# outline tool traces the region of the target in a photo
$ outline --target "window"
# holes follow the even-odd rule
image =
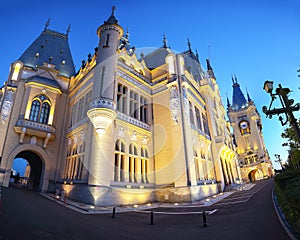
[[[207,134],[209,137],[210,135],[208,124],[207,118],[205,114],[203,113],[202,112],[202,117],[204,130],[205,134]]]
[[[48,97],[42,94],[37,96],[33,99],[30,111],[29,120],[45,124],[49,123],[48,122],[50,111],[50,101]]]
[[[147,106],[148,102],[147,99],[142,96],[140,98],[140,120],[143,122],[147,123],[148,121]]]
[[[118,85],[117,100],[117,110],[123,113],[127,114],[127,96],[128,88],[125,86],[119,83]]]
[[[192,126],[195,126],[194,118],[193,107],[192,103],[189,101],[189,109],[190,123]]]
[[[138,157],[138,153],[136,145],[135,146],[132,142],[129,147],[129,182],[141,182],[141,163]]]
[[[119,138],[116,142],[115,147],[115,160],[114,177],[114,181],[125,181],[125,145]]]
[[[196,107],[195,108],[195,113],[196,117],[197,129],[203,131],[203,129],[201,123],[201,118],[199,109]]]
[[[12,80],[17,80],[18,78],[19,73],[21,68],[21,64],[20,63],[16,63],[15,66],[14,71],[12,76]]]
[[[148,171],[148,165],[149,159],[148,150],[144,147],[142,147],[141,150],[141,165],[142,181],[144,183],[148,183],[148,175],[147,177]]]
[[[130,116],[134,118],[139,119],[138,116],[138,94],[136,92],[132,91],[130,91]]]

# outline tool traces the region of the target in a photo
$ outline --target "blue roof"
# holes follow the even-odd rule
[[[233,90],[232,103],[231,108],[236,111],[241,109],[247,106],[247,102],[244,95],[241,90],[240,87],[240,85],[236,82],[234,82],[233,85]]]
[[[41,34],[27,49],[21,56],[19,60],[23,62],[24,65],[35,68],[36,67],[44,65],[44,63],[49,63],[55,65],[55,69],[59,71],[61,75],[68,77],[75,75],[75,69],[70,49],[68,41],[68,35],[56,32],[51,30],[45,29]]]
[[[59,89],[60,89],[60,86],[59,85],[55,80],[40,76],[35,76],[27,80],[27,82],[35,82],[43,84],[49,86]]]

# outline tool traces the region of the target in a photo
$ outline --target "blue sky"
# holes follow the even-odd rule
[[[294,0],[280,1],[276,0],[222,1],[175,1],[165,0],[139,1],[135,0],[121,1],[90,0],[84,1],[49,1],[17,0],[13,1],[0,1],[0,28],[2,32],[0,40],[0,83],[6,81],[11,63],[19,58],[23,52],[41,32],[47,19],[51,18],[49,29],[64,32],[71,23],[71,31],[69,35],[69,42],[77,70],[81,63],[82,59],[86,59],[89,52],[93,53],[98,41],[96,30],[109,16],[113,5],[117,7],[115,14],[121,26],[129,29],[131,45],[137,48],[152,47],[160,47],[162,43],[162,35],[166,34],[171,49],[178,51],[187,50],[187,37],[191,42],[193,50],[198,49],[201,64],[205,67],[205,59],[209,57],[220,87],[223,103],[226,104],[226,92],[231,100],[232,90],[231,74],[236,74],[242,90],[246,95],[246,87],[262,116],[265,143],[273,160],[275,153],[280,154],[285,161],[288,152],[281,145],[283,141],[280,136],[283,129],[276,116],[271,120],[266,118],[261,110],[262,106],[270,104],[270,97],[262,89],[265,79],[273,80],[276,86],[280,83],[284,86],[292,89],[291,97],[300,103],[299,94],[300,80],[297,76],[297,71],[300,67],[300,30],[299,26],[300,18],[300,1]],[[299,118],[298,111],[295,116]],[[278,168],[278,164],[273,165]]]

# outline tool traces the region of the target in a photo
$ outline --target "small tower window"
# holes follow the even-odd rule
[[[110,34],[107,34],[106,37],[106,41],[105,46],[102,47],[109,47],[109,40]]]

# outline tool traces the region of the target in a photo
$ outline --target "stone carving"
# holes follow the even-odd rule
[[[171,86],[170,91],[170,104],[169,108],[174,122],[175,122],[177,125],[179,121],[180,105],[180,99],[178,90],[176,86]]]
[[[10,114],[12,105],[13,105],[13,91],[10,91],[10,89],[7,93],[3,102],[3,104],[1,112],[1,121],[4,122],[5,122],[5,121]]]

